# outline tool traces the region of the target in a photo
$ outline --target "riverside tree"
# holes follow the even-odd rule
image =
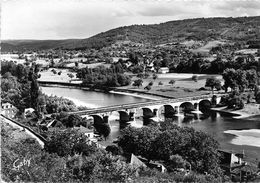
[[[135,82],[131,85],[136,86],[139,88],[141,85],[142,87],[143,80],[142,79],[138,79],[133,81]]]
[[[238,88],[240,92],[242,92],[247,88],[253,89],[256,83],[257,83],[257,79],[258,79],[256,71],[253,69],[248,70],[244,70],[238,69],[239,70],[231,69],[225,69],[222,75],[225,82],[224,86],[227,92],[227,88],[229,87],[233,90],[235,90],[236,86]]]
[[[170,84],[173,86],[174,85],[176,81],[173,79],[169,81],[169,85]]]
[[[166,162],[170,162],[171,156],[178,154],[181,155],[183,160],[190,164],[192,170],[202,173],[206,172],[216,176],[221,175],[219,164],[218,146],[218,142],[208,135],[202,132],[198,132],[191,128],[181,128],[175,125],[170,124],[166,123],[164,126],[158,127],[146,127],[139,129],[128,127],[122,131],[121,136],[120,134],[118,145],[123,148],[124,153],[133,153],[136,155],[140,155],[150,160],[162,160]]]
[[[193,75],[191,79],[195,82],[199,81],[198,80],[198,76],[197,75]]]
[[[221,88],[221,81],[218,79],[214,77],[210,77],[212,78],[207,78],[205,85],[205,87],[210,87],[212,91],[213,94],[214,92],[214,88],[218,90],[222,89]]]
[[[153,79],[156,80],[158,77],[158,75],[154,73],[153,75]]]

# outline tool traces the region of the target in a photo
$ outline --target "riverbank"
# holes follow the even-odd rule
[[[113,90],[111,91],[110,92],[110,93],[114,93],[117,94],[130,96],[142,98],[153,100],[159,100],[164,99],[167,97],[153,95],[148,93],[146,94],[147,93],[137,92],[133,92],[125,90],[119,90],[121,91]]]
[[[234,116],[232,117],[238,119],[246,118],[254,116],[260,115],[260,104],[245,104],[245,107],[242,109],[238,110],[228,109],[225,105],[224,107],[212,108],[210,109],[213,111],[224,113],[226,113]]]
[[[260,129],[251,129],[247,130],[227,130],[223,132],[225,133],[235,135],[235,138],[231,140],[231,143],[236,145],[253,146],[260,147]]]

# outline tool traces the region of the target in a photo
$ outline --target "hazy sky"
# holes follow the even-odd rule
[[[1,39],[55,39],[78,38],[86,38],[101,32],[124,25],[159,23],[174,20],[202,17],[221,17],[254,16],[260,15],[260,1],[256,0],[244,0],[234,1],[230,0],[214,1],[199,0],[201,1],[177,0],[2,0],[1,11]]]

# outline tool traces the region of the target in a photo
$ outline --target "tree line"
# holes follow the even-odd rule
[[[77,77],[83,80],[83,86],[105,87],[113,87],[124,86],[129,85],[131,81],[130,77],[124,74],[124,70],[121,64],[117,63],[118,64],[112,64],[108,69],[104,66],[99,66],[95,68],[88,68],[88,67],[80,69],[77,72]]]
[[[173,157],[178,155],[179,159],[181,158],[185,162],[181,168],[186,168],[187,163],[191,168],[191,170],[202,174],[206,172],[209,174],[217,177],[222,174],[219,165],[219,155],[217,151],[218,147],[218,142],[208,135],[200,131],[196,131],[192,128],[187,127],[183,128],[179,127],[168,122],[164,122],[159,126],[150,126],[137,129],[138,128],[128,127],[122,131],[121,135],[120,135],[118,144],[123,150],[124,154],[131,154],[140,155],[143,157],[148,159],[148,161],[153,160],[161,160],[165,162],[166,166],[171,167],[168,169],[171,169],[173,161]]]
[[[13,62],[1,62],[1,73],[2,77],[1,82],[1,98],[3,102],[8,102],[12,104],[17,107],[20,113],[23,113],[25,108],[34,108],[37,113],[41,112],[46,114],[62,112],[75,111],[85,108],[83,107],[78,107],[70,100],[55,96],[48,96],[42,93],[39,86],[37,80],[40,76],[38,73],[40,69],[39,65],[33,64],[30,66],[25,66],[21,64],[16,64]]]

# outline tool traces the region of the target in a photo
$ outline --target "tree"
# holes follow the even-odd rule
[[[161,81],[157,84],[159,85],[163,85],[162,81]]]
[[[238,69],[237,71],[236,69],[236,76],[235,80],[236,79],[239,90],[240,91],[242,91],[243,92],[245,88],[247,88],[249,85],[249,81],[247,79],[247,75],[247,71],[242,70]],[[250,76],[251,74],[249,73],[248,75],[249,77],[248,78],[252,78]]]
[[[158,77],[158,75],[154,73],[153,75],[153,79],[156,80]]]
[[[129,154],[133,153],[137,155],[141,155],[149,160],[163,160],[169,162],[171,156],[178,154],[181,154],[184,160],[190,163],[192,170],[202,173],[206,172],[213,175],[221,175],[219,164],[218,145],[217,141],[210,136],[205,133],[196,131],[192,128],[182,128],[177,126],[171,123],[163,122],[160,127],[146,127],[138,129],[130,127],[128,127],[122,131],[122,134],[120,135],[118,144],[123,150],[125,154]]]
[[[86,146],[90,146],[86,143],[89,141],[87,137],[76,130],[67,129],[64,131],[55,131],[51,132],[48,142],[45,145],[45,150],[50,153],[57,153],[58,155],[63,157],[64,156],[73,155],[76,153],[80,153],[76,151],[78,146],[78,144],[83,144]]]
[[[248,87],[253,90],[255,86],[257,83],[257,77],[258,79],[256,70],[252,69],[251,70],[247,70],[246,73],[246,78],[248,82]]]
[[[123,161],[121,161],[119,156],[113,156],[110,154],[103,153],[105,154],[101,156],[99,161],[100,167],[99,165],[99,170],[97,173],[97,179],[98,177],[99,181],[92,181],[95,182],[128,182],[126,181],[132,178],[130,177],[135,177],[135,176],[137,169],[135,168]]]
[[[154,142],[154,150],[156,155],[156,159],[167,160],[169,160],[170,156],[176,154],[180,153],[181,147],[186,143],[184,138],[181,137],[182,134],[177,130],[173,129],[172,130],[168,130],[164,131],[157,136]],[[156,149],[156,145],[158,149],[157,151]]]
[[[140,65],[136,65],[132,67],[132,72],[135,74],[142,73],[144,71],[144,67]]]
[[[145,72],[144,77],[144,78],[148,78],[150,76],[149,73]]]
[[[66,127],[70,127],[71,128],[75,126],[79,126],[80,122],[81,124],[82,119],[79,115],[75,114],[72,114],[68,116],[67,123],[65,125]]]
[[[142,87],[143,80],[141,79],[136,79],[138,80],[134,80],[133,86],[137,86],[139,88],[141,85]]]
[[[213,94],[214,92],[214,88],[219,89],[217,90],[221,89],[221,81],[218,79],[214,77],[210,77],[212,78],[207,78],[206,82],[205,87],[210,87],[212,91]]]
[[[151,90],[151,85],[147,85],[144,89],[148,90],[147,91]]]
[[[224,88],[225,86],[227,92],[227,87],[229,87],[233,90],[237,87],[238,87],[240,91],[244,91],[244,89],[248,87],[251,81],[252,85],[256,82],[256,74],[253,70],[249,71],[245,71],[240,69],[236,70],[232,69],[227,69],[222,73],[223,78],[225,81]]]
[[[113,145],[115,144],[107,146],[105,150],[108,152],[110,152],[114,155],[121,155],[122,153],[122,148],[117,146],[118,145]]]
[[[137,57],[136,53],[131,52],[129,55],[129,59],[131,63],[132,62],[134,65],[138,64],[139,60],[138,55]]]
[[[177,154],[175,155],[171,155],[169,160],[168,163],[168,168],[170,168],[170,171],[174,171],[174,170],[179,168],[183,168],[185,169],[190,168],[191,164],[190,166],[190,163],[183,159],[183,157]]]
[[[198,81],[198,76],[197,75],[193,75],[192,78],[193,81],[196,82]]]
[[[68,75],[68,77],[72,79],[72,78],[75,76],[71,73],[66,74]]]
[[[258,92],[255,96],[256,103],[260,104],[260,92]]]
[[[176,81],[173,79],[169,81],[169,84],[174,85]]]
[[[28,76],[30,82],[31,82],[30,86],[31,85],[30,89],[31,103],[31,107],[35,109],[36,113],[37,117],[38,116],[40,111],[39,104],[39,100],[40,92],[39,85],[37,79],[38,78],[37,74],[36,69],[31,68]]]
[[[149,159],[154,159],[155,157],[153,146],[153,143],[159,132],[158,128],[152,127],[144,127],[139,129],[131,127],[126,127],[122,132],[119,137],[118,145],[123,149],[124,153],[130,154],[132,153],[136,155],[140,155]]]
[[[148,85],[151,86],[153,86],[153,81],[150,81]]]
[[[229,87],[233,90],[237,84],[236,85],[235,76],[235,70],[233,69],[225,69],[222,75],[224,80],[225,80],[224,87],[225,87],[225,91],[227,92],[227,88]]]
[[[55,64],[54,59],[51,59],[50,62],[50,67],[54,67]]]
[[[243,109],[244,107],[244,102],[241,96],[239,95],[235,95],[231,94],[229,97],[228,101],[227,102],[228,109],[229,108],[238,110],[239,109]]]
[[[137,77],[141,79],[144,78],[144,74],[143,73],[139,73],[138,72]]]
[[[100,133],[105,139],[106,141],[106,139],[109,135],[111,133],[111,129],[108,123],[104,123],[100,124],[94,124],[94,126],[98,133]]]

